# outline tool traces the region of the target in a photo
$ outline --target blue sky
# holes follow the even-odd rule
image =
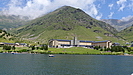
[[[99,3],[97,0],[95,3],[96,6],[99,5],[99,9],[98,7],[96,8],[100,11],[99,12],[103,14],[101,18],[102,19],[112,19],[110,18],[117,19],[121,19],[125,17],[128,17],[133,16],[133,0],[102,0],[106,2],[101,3],[103,2]]]
[[[81,9],[94,18],[99,19],[120,19],[127,20],[131,18],[132,16],[133,18],[133,0],[0,0],[0,10],[12,15],[13,13],[13,15],[17,15],[30,16],[31,18],[35,18],[39,16],[43,15],[55,10],[56,9],[60,7],[65,5],[70,6],[77,8],[80,8]]]

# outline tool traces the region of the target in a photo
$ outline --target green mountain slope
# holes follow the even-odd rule
[[[17,29],[15,33],[17,33],[18,36],[22,38],[20,39],[25,39],[29,40],[42,42],[46,42],[50,39],[71,39],[75,36],[77,36],[79,40],[95,40],[93,41],[100,40],[98,41],[103,40],[119,41],[117,37],[113,34],[117,33],[116,29],[115,29],[108,24],[105,23],[101,21],[94,19],[81,10],[79,9],[74,8],[69,6],[65,6],[55,10],[55,11],[41,17],[31,21],[25,26]]]
[[[16,28],[25,24],[28,20],[28,18],[26,17],[17,16],[13,15],[0,15],[0,29],[9,30],[13,29],[11,28]]]
[[[118,34],[124,38],[125,39],[129,41],[133,41],[133,25],[125,29],[118,33]]]

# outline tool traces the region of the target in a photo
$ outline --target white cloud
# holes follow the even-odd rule
[[[96,0],[99,1],[102,3],[100,4],[106,4],[106,0]]]
[[[132,3],[127,6],[133,11],[133,3]]]
[[[109,18],[113,18],[112,17],[114,13],[115,12],[110,12],[110,15],[108,15]]]
[[[117,4],[119,5],[124,3],[128,0],[121,0],[117,1]]]
[[[122,4],[118,11],[123,11],[126,6],[123,4]]]
[[[100,15],[96,16],[96,19],[99,20],[101,19],[103,15],[102,14],[98,14]]]
[[[23,4],[23,0],[11,0],[9,4],[7,5],[9,6],[6,10],[4,9],[6,11],[10,14],[13,15],[11,14],[15,15],[30,16],[30,17],[35,18],[42,15],[52,11],[60,7],[65,5],[70,6],[77,8],[79,8],[83,10],[91,16],[95,18],[98,16],[102,16],[100,15],[99,14],[99,13],[94,3],[96,0],[81,0],[83,1],[79,0],[29,0],[24,4],[26,5],[21,5]]]
[[[128,1],[126,0],[120,0],[116,2],[120,7],[118,11],[124,11],[122,10],[126,7],[125,3]]]
[[[99,8],[101,8],[101,5],[99,4],[96,6]]]
[[[130,15],[126,17],[122,17],[121,21],[128,21],[132,19],[133,19],[133,16]]]
[[[111,10],[114,5],[115,4],[109,4],[108,6],[110,9]]]

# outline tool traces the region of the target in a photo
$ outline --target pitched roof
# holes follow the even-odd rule
[[[51,39],[53,40],[62,41],[66,41],[70,42],[72,40],[68,40],[56,39]]]
[[[14,43],[4,43],[2,44],[14,45],[16,44]]]
[[[80,42],[93,43],[97,43],[108,42],[110,40],[100,41],[89,41],[81,40],[77,40]],[[52,39],[52,41],[55,40],[59,41],[63,41],[70,42],[72,40],[68,40],[56,39]]]
[[[109,41],[107,40],[103,41],[96,41],[93,43],[98,43],[107,42]]]
[[[84,42],[93,43],[95,41],[85,41],[81,40],[78,42]]]

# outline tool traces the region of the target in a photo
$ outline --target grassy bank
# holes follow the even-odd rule
[[[62,54],[90,54],[94,55],[92,54],[97,55],[113,55],[122,54],[120,53],[114,52],[112,53],[110,52],[97,50],[85,48],[79,47],[75,47],[71,48],[64,48],[66,49],[60,48],[61,49],[55,48],[57,49],[54,48],[48,49],[51,50],[51,53]]]
[[[98,55],[119,55],[123,53],[121,52],[110,52],[97,50],[85,48],[79,47],[65,48],[50,48],[47,50],[39,50],[41,49],[37,50],[31,50],[31,48],[25,47],[16,47],[16,49],[14,50],[2,50],[2,48],[0,48],[0,52],[2,53],[5,52],[3,53],[7,52],[5,53],[9,52],[7,53],[12,52],[20,52],[18,53],[26,52],[31,53],[46,54],[83,54]]]
[[[100,51],[91,49],[84,48],[78,47],[75,47],[71,48],[49,48],[49,50],[48,51],[36,50],[33,51],[37,52],[48,52],[52,54],[100,54]]]

